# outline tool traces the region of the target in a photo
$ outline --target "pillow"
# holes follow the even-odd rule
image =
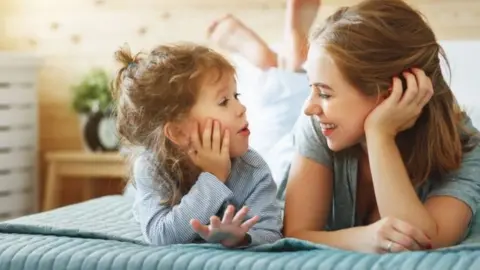
[[[450,82],[450,86],[458,101],[469,115],[475,127],[480,128],[480,80],[478,80],[478,71],[477,67],[480,60],[480,40],[464,41],[441,41],[439,42],[443,47],[450,65],[451,70],[451,74],[448,73],[445,64],[442,67],[447,83]]]

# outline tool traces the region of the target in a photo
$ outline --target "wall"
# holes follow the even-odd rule
[[[147,49],[158,43],[181,39],[206,43],[205,30],[211,21],[228,12],[233,13],[254,29],[269,42],[274,42],[280,39],[284,12],[284,1],[272,0],[98,0],[70,0],[66,1],[54,0],[5,0],[0,2],[0,14],[4,19],[5,24],[0,33],[0,49],[10,50],[33,51],[44,59],[44,64],[41,70],[39,80],[40,118],[40,153],[58,149],[78,149],[82,148],[77,117],[69,107],[70,85],[77,80],[82,73],[94,66],[112,67],[112,52],[126,41],[134,50]],[[470,0],[413,0],[409,1],[417,6],[427,17],[440,39],[480,39],[480,1]],[[319,20],[331,13],[337,6],[359,2],[354,0],[323,0],[324,5]]]

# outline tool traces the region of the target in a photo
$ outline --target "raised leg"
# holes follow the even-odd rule
[[[284,33],[284,38],[282,51],[280,57],[279,64],[282,69],[294,72],[302,70],[302,66],[306,59],[308,50],[308,37],[310,29],[317,15],[321,2],[320,0],[287,0]]]
[[[255,32],[244,24],[237,18],[230,14],[228,14],[213,22],[207,29],[208,38],[216,45],[232,53],[237,53],[241,55],[254,65],[263,70],[277,66],[277,54],[271,50],[265,41],[260,38]]]

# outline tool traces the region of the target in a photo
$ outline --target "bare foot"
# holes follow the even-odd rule
[[[231,14],[229,14],[213,22],[207,29],[208,38],[214,42],[217,46],[230,52],[238,53],[244,57],[253,64],[261,69],[265,69],[276,66],[277,62],[277,56],[259,36],[252,30],[246,26],[239,20]]]
[[[283,50],[281,58],[281,64],[282,68],[293,71],[297,71],[302,69],[301,67],[306,59],[308,48],[308,36],[311,26],[315,20],[320,6],[321,0],[287,0],[286,15]]]

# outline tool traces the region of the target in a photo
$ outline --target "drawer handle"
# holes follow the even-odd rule
[[[4,170],[0,170],[0,175],[5,176],[3,175],[8,175],[12,173],[12,170],[8,169],[2,169]]]
[[[11,213],[0,213],[0,220],[4,220],[8,219],[12,216]]]
[[[13,193],[10,191],[0,191],[0,197],[6,197],[10,195],[11,194]]]
[[[12,152],[12,148],[10,147],[0,147],[0,154],[4,154]]]

